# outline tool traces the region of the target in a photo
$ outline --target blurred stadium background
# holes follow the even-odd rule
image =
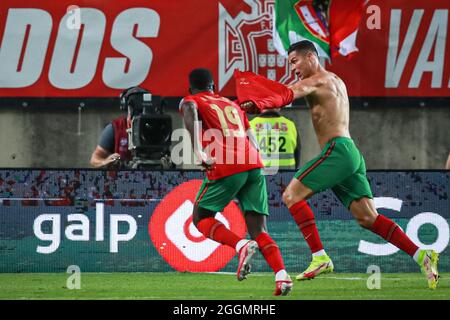
[[[233,70],[250,70],[286,84],[295,81],[284,57],[276,50],[273,35],[275,0],[205,0],[171,1],[132,0],[115,2],[87,0],[80,2],[43,0],[33,4],[24,0],[3,0],[0,4],[0,271],[0,289],[18,280],[5,275],[12,273],[64,273],[70,265],[78,265],[82,272],[234,272],[238,262],[232,251],[205,241],[192,227],[189,215],[202,173],[192,166],[177,166],[176,170],[89,170],[89,161],[104,125],[124,112],[119,110],[119,93],[125,88],[138,85],[151,91],[155,105],[165,101],[165,113],[171,116],[173,129],[184,127],[178,112],[178,101],[188,93],[187,75],[192,68],[205,67],[213,71],[217,88],[222,95],[234,97]],[[340,76],[346,84],[350,99],[350,132],[365,157],[370,182],[380,211],[396,221],[415,241],[441,252],[440,269],[443,275],[440,298],[450,298],[449,270],[450,171],[444,169],[450,150],[450,60],[448,34],[449,2],[417,0],[381,1],[356,1],[345,1],[351,7],[362,8],[357,16],[355,45],[358,50],[347,56],[335,51],[336,39],[329,39],[327,68]],[[409,257],[359,227],[330,191],[311,198],[325,247],[334,260],[337,273],[365,274],[369,265],[378,265],[383,273],[419,273],[418,268]],[[295,172],[286,171],[267,177],[270,209],[269,229],[280,246],[289,272],[303,271],[309,261],[309,251],[281,199],[281,193]],[[299,100],[281,112],[296,122],[301,141],[301,165],[320,152],[306,102]],[[331,28],[334,16],[327,1],[285,1],[313,16],[301,15],[307,32],[304,37],[312,40],[322,30],[313,23],[316,16],[323,16]],[[237,230],[243,222],[231,204],[222,215]],[[259,272],[270,272],[259,254],[253,268]],[[11,291],[10,297],[32,297]],[[170,299],[187,298],[174,292]],[[8,291],[3,290],[1,298],[8,298]],[[330,292],[343,284],[332,285]]]

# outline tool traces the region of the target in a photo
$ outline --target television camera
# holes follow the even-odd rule
[[[170,158],[170,153],[172,126],[172,118],[168,115],[164,114],[164,108],[165,102],[161,99],[158,104],[154,104],[152,100],[152,94],[143,88],[137,87],[133,87],[124,91],[120,97],[120,108],[123,110],[129,110],[131,117],[131,127],[127,129],[128,137],[128,147],[132,154],[132,160],[126,165],[133,169],[151,168],[158,169],[167,169],[175,167]]]

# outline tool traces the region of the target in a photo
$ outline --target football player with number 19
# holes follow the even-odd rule
[[[206,237],[235,249],[239,258],[237,277],[239,281],[244,280],[250,271],[251,259],[258,248],[275,274],[276,287],[274,295],[286,295],[291,291],[292,282],[285,269],[284,263],[278,246],[267,232],[266,221],[268,214],[268,203],[265,177],[261,174],[263,165],[258,153],[256,141],[252,133],[246,116],[237,104],[230,100],[214,93],[214,82],[210,71],[206,69],[195,69],[189,74],[190,90],[191,95],[185,97],[180,103],[180,111],[183,115],[185,124],[190,134],[194,152],[206,171],[206,176],[196,198],[193,214],[193,221],[198,230]],[[228,229],[225,225],[215,218],[216,213],[222,211],[234,197],[238,199],[243,210],[248,232],[252,240],[243,239]],[[214,149],[205,140],[199,138],[208,135],[214,136],[213,141]]]

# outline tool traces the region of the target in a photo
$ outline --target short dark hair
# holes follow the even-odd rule
[[[294,51],[301,52],[312,52],[316,54],[318,57],[318,52],[313,42],[307,40],[304,40],[291,44],[288,50],[288,54],[289,54]]]
[[[192,70],[189,75],[189,82],[190,86],[192,89],[203,90],[213,90],[214,84],[214,82],[212,74],[210,70],[208,69],[202,68],[199,68]]]

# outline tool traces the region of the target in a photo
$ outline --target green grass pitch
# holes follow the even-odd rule
[[[270,299],[285,300],[351,300],[358,299],[369,300],[382,299],[386,300],[393,299],[404,300],[417,299],[446,300],[450,299],[450,273],[442,273],[437,290],[431,290],[427,288],[425,277],[419,273],[381,274],[381,289],[368,290],[367,285],[368,274],[348,274],[338,273],[328,274],[309,281],[294,281],[294,287],[291,295],[284,297],[273,297],[274,283],[273,275],[268,273],[252,273],[246,281],[238,282],[233,274],[197,273],[187,273],[167,272],[165,273],[81,273],[81,288],[69,290],[66,286],[66,281],[70,275],[65,273],[30,273],[16,274],[6,273],[0,274],[0,299],[108,299],[195,300],[266,300]]]

